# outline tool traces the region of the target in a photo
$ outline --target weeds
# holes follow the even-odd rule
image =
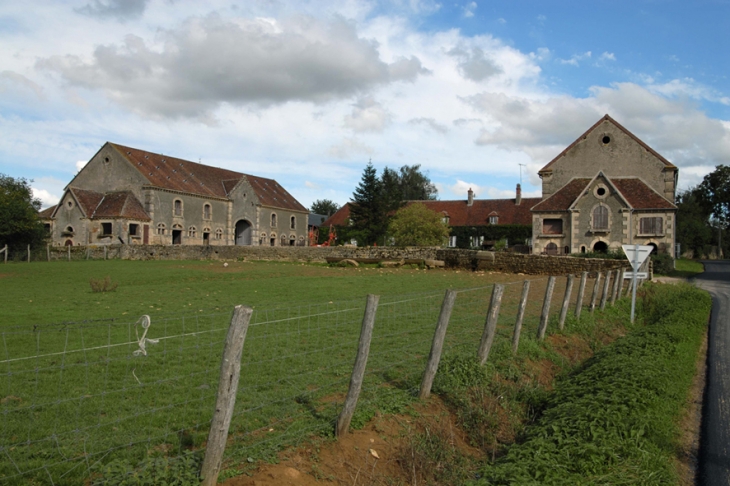
[[[118,283],[112,282],[110,275],[102,279],[98,279],[90,278],[89,282],[93,293],[99,293],[112,292],[116,290],[118,286]]]

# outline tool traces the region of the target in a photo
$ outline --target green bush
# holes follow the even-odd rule
[[[652,254],[651,258],[653,265],[653,273],[661,275],[667,275],[674,271],[674,261],[672,257],[668,254]]]

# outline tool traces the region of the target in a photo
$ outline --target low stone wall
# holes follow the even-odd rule
[[[440,260],[445,262],[446,267],[536,275],[577,275],[584,271],[593,273],[630,267],[628,260],[613,260],[593,259],[564,256],[528,255],[515,253],[424,247],[397,248],[389,247],[299,247],[241,246],[213,246],[113,245],[107,249],[107,258],[131,260],[259,260],[325,263],[328,258],[389,260],[393,261],[408,260]],[[104,247],[72,247],[72,259],[76,260],[85,258],[98,259],[104,258]],[[51,249],[51,259],[67,259],[67,248],[56,247]]]
[[[464,268],[469,268],[473,270],[482,270],[541,275],[577,275],[585,271],[594,275],[599,272],[624,268],[631,269],[628,260],[598,259],[563,256],[531,255],[503,252],[467,250],[444,249],[437,252],[437,258],[445,261],[447,267]]]

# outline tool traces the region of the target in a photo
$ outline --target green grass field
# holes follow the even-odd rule
[[[286,263],[236,262],[168,262],[86,261],[78,262],[16,263],[0,267],[0,293],[3,297],[0,354],[0,445],[9,461],[0,461],[0,479],[7,484],[76,484],[87,479],[105,481],[135,473],[162,458],[187,459],[187,452],[199,450],[206,438],[215,398],[222,349],[233,305],[244,304],[255,308],[242,359],[242,374],[223,476],[234,475],[254,466],[260,460],[273,460],[278,450],[313,433],[329,434],[346,392],[357,343],[367,293],[381,295],[364,389],[353,424],[357,428],[377,412],[401,411],[412,399],[426,361],[445,288],[460,288],[444,351],[478,348],[493,281],[515,282],[506,289],[495,348],[508,345],[524,276],[438,270],[351,268]],[[533,340],[545,286],[545,278],[534,280],[522,339]],[[143,313],[152,317],[147,336],[160,342],[146,344],[147,356],[137,353],[143,329],[135,324]],[[93,293],[88,281],[109,276],[118,286],[114,292]],[[562,295],[562,281],[556,289],[552,308],[556,314]]]

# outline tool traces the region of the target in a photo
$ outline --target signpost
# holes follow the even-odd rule
[[[631,323],[634,323],[636,295],[636,280],[639,278],[648,278],[648,272],[639,272],[639,269],[652,251],[654,247],[647,245],[636,245],[622,245],[622,247],[633,268],[633,272],[626,273],[626,277],[632,278],[632,294],[631,317]]]

